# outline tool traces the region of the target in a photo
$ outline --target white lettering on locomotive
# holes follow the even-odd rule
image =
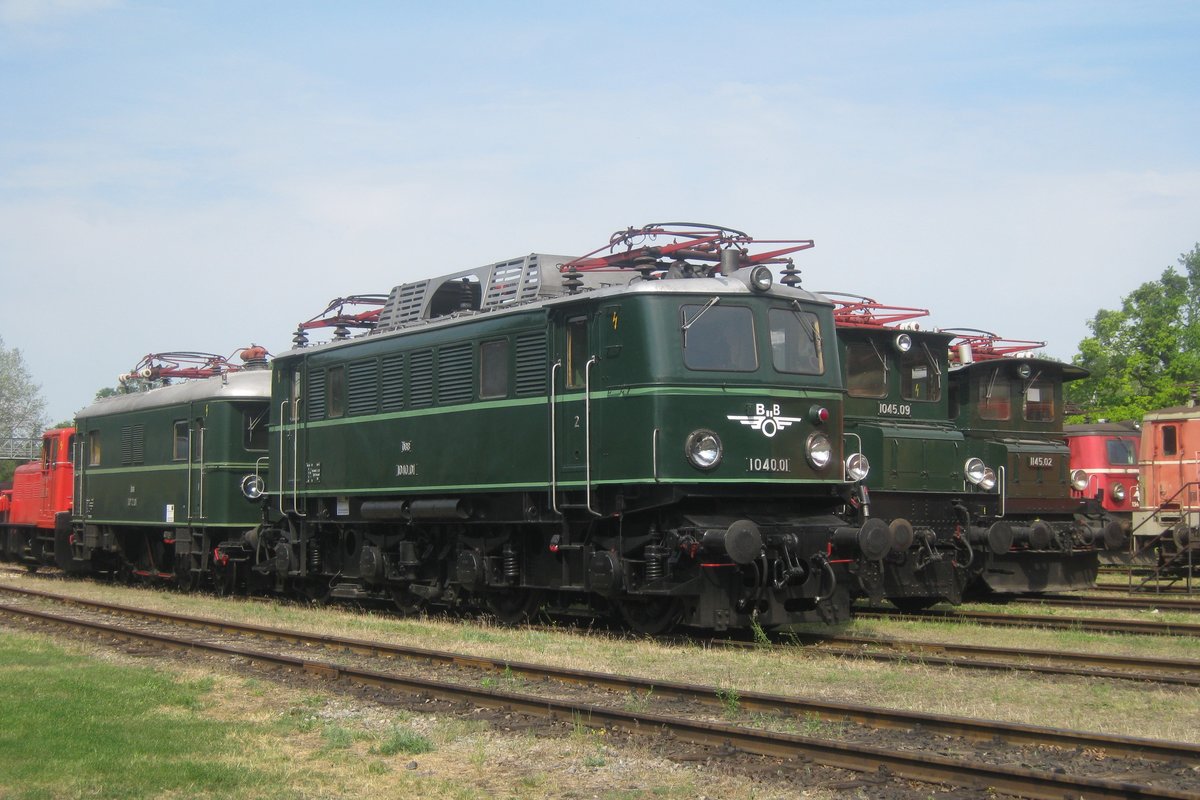
[[[753,415],[728,415],[727,419],[749,426],[752,430],[761,431],[768,439],[773,437],[780,431],[803,419],[799,417],[782,416],[781,404],[755,403]]]
[[[772,473],[789,471],[790,467],[790,458],[747,458],[747,471],[752,472],[768,472]]]
[[[1029,456],[1029,466],[1033,468],[1050,468],[1054,466],[1054,459],[1050,456]]]
[[[910,404],[904,404],[880,402],[878,414],[886,416],[899,416],[910,417],[912,412],[912,408]]]
[[[417,465],[413,464],[398,464],[396,467],[396,477],[412,477],[417,475]]]

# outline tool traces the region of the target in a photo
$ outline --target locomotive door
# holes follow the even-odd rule
[[[551,481],[552,505],[556,510],[571,507],[593,509],[591,463],[591,394],[596,360],[591,343],[591,316],[582,313],[566,315],[554,327],[554,360],[551,370],[552,433],[551,440]]]
[[[278,441],[278,459],[278,506],[281,514],[294,513],[302,515],[300,495],[302,488],[305,450],[304,417],[301,405],[304,396],[302,375],[306,361],[300,361],[295,364],[290,375],[285,376],[291,385],[286,399],[280,402],[279,411],[280,435]]]
[[[53,524],[54,510],[54,480],[58,467],[59,456],[58,449],[59,441],[57,437],[43,438],[41,494],[38,519],[44,523],[47,519]]]
[[[189,522],[202,522],[206,517],[205,506],[205,420],[201,412],[203,406],[193,406],[190,420],[180,423],[186,430],[187,441],[183,445],[187,447],[188,459],[187,518]],[[177,448],[180,446],[177,433]]]

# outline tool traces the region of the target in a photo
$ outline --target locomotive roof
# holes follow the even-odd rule
[[[562,285],[563,277],[556,267],[571,257],[536,254],[456,273],[436,279],[394,287],[377,327],[365,335],[295,348],[283,355],[293,355],[325,348],[343,346],[366,340],[459,324],[500,314],[631,295],[668,294],[711,296],[771,296],[829,306],[833,303],[820,295],[776,282],[765,295],[754,291],[748,285],[749,268],[728,275],[718,274],[708,277],[657,278],[648,280],[629,270],[579,272],[581,291],[570,293]],[[481,308],[457,311],[437,316],[430,316],[434,291],[447,284],[471,275],[481,279]],[[495,286],[498,274],[523,275],[528,281],[520,286]]]
[[[1110,435],[1136,435],[1140,432],[1133,421],[1125,422],[1096,422],[1069,424],[1064,425],[1064,434],[1068,436],[1095,435],[1103,434]]]
[[[1004,365],[1029,364],[1035,371],[1055,371],[1061,373],[1063,381],[1071,381],[1086,378],[1091,372],[1079,366],[1046,358],[1014,356],[980,359],[967,364],[951,364],[950,371],[954,373],[975,369],[981,369]]]
[[[145,391],[99,399],[75,414],[78,419],[174,405],[204,400],[269,399],[271,388],[271,373],[269,369],[250,369],[197,380],[191,380]]]
[[[1178,420],[1200,418],[1200,406],[1181,405],[1147,412],[1144,417],[1144,421],[1169,420]]]

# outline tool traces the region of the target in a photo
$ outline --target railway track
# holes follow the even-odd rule
[[[1012,627],[1029,627],[1056,630],[1067,630],[1114,634],[1131,634],[1155,636],[1200,636],[1200,623],[1153,622],[1138,620],[1129,620],[1000,613],[994,612],[935,609],[917,612],[901,612],[893,609],[872,607],[855,609],[855,617],[862,619],[894,619],[969,622],[981,625]]]
[[[1167,611],[1189,613],[1200,612],[1200,599],[1189,599],[1182,597],[1144,595],[1108,596],[1068,595],[1048,595],[1016,598],[1008,602],[1015,604],[1081,608],[1100,608]]]
[[[1149,658],[1022,648],[1010,648],[925,641],[837,635],[828,637],[812,636],[796,637],[804,645],[820,652],[852,658],[898,663],[919,663],[923,665],[988,670],[1016,670],[1057,676],[1066,675],[1113,680],[1125,680],[1183,686],[1200,686],[1200,660]]]
[[[667,730],[679,740],[777,757],[811,759],[824,765],[868,772],[883,768],[898,776],[914,780],[993,789],[1023,796],[1055,798],[1077,795],[1093,798],[1200,798],[1192,789],[1070,775],[981,762],[978,758],[957,759],[912,747],[908,736],[903,751],[866,744],[823,739],[683,716],[623,710],[598,703],[553,699],[544,692],[529,694],[390,673],[307,656],[314,645],[377,659],[382,656],[454,668],[500,672],[533,681],[592,687],[611,693],[675,700],[708,707],[726,703],[717,687],[655,681],[460,654],[153,611],[1,586],[9,597],[24,594],[28,600],[59,603],[94,614],[110,615],[105,621],[67,616],[9,604],[0,605],[5,614],[161,647],[205,652],[401,692],[544,717],[579,720],[592,727],[610,727],[632,732]],[[812,718],[994,743],[998,738],[1011,746],[1055,747],[1080,753],[1101,752],[1108,758],[1163,763],[1164,780],[1177,783],[1171,771],[1179,764],[1200,764],[1200,745],[1071,731],[747,692],[737,694],[739,710],[806,719]],[[112,615],[167,628],[203,629],[213,633],[275,641],[304,649],[305,655],[268,652],[222,641],[210,642],[153,629],[113,625]],[[1156,774],[1156,768],[1143,766],[1133,774]]]
[[[1200,660],[1141,657],[1039,649],[957,644],[945,642],[844,635],[789,634],[787,641],[775,644],[784,656],[795,652],[798,646],[835,657],[901,664],[918,663],[925,666],[991,671],[1020,671],[1053,676],[1069,676],[1182,686],[1200,686]],[[704,640],[707,647],[757,648],[759,644],[737,639],[716,638]],[[29,596],[43,596],[47,599],[84,604],[88,601],[21,588]],[[659,640],[666,644],[691,643],[696,639],[666,636]],[[17,588],[0,585],[0,592],[17,592]],[[547,629],[561,633],[561,626]]]

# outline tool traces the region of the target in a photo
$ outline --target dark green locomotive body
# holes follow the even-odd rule
[[[1095,506],[1072,496],[1068,446],[1063,435],[1063,383],[1086,376],[1081,368],[1051,360],[1011,355],[960,364],[953,369],[951,414],[965,437],[968,456],[980,459],[996,476],[996,491],[975,516],[993,532],[978,579],[987,590],[998,592],[1054,591],[1092,586],[1097,575],[1100,551],[1120,547],[1125,538],[1121,530]]]
[[[846,435],[859,441],[873,468],[864,482],[869,491],[869,504],[862,509],[863,513],[887,522],[896,530],[895,548],[880,564],[883,595],[903,605],[907,598],[959,600],[969,574],[964,566],[970,559],[970,547],[961,540],[966,531],[963,507],[974,498],[964,470],[967,449],[962,431],[951,422],[949,411],[949,375],[947,346],[952,336],[931,331],[905,330],[879,325],[846,325],[839,321],[837,332],[847,384]]]
[[[829,303],[786,285],[751,289],[747,269],[704,277],[630,281],[630,273],[591,275],[582,291],[561,286],[555,258],[536,255],[394,290],[378,327],[367,336],[289,352],[273,361],[270,504],[280,522],[269,534],[270,565],[261,562],[262,541],[225,543],[220,552],[269,580],[331,586],[335,597],[391,597],[403,607],[477,599],[503,617],[517,617],[542,602],[612,606],[639,629],[652,630],[673,622],[712,628],[845,620],[859,563],[881,556],[891,538],[886,526],[849,527],[836,515],[855,491],[845,473],[842,407],[844,396]],[[513,301],[495,300],[498,273],[515,271]],[[457,292],[464,299],[458,307],[440,302]]]
[[[243,487],[265,478],[267,470],[267,434],[270,373],[264,369],[233,373],[100,400],[77,413],[78,444],[75,469],[75,503],[71,552],[73,562],[102,569],[194,579],[208,572],[208,555],[216,541],[226,538],[230,530],[245,531],[261,522],[261,505],[247,500]]]
[[[718,492],[727,487],[817,484],[828,495],[832,470],[817,470],[803,457],[804,438],[818,430],[838,430],[842,393],[836,371],[807,376],[802,387],[754,353],[757,363],[745,370],[690,369],[682,363],[680,319],[718,293],[694,294],[663,282],[606,296],[598,292],[574,301],[464,320],[282,355],[275,362],[272,451],[282,465],[273,487],[288,503],[308,497],[422,496],[437,493],[482,494],[497,491],[527,491],[556,497],[562,505],[588,504],[605,515],[638,505],[626,488],[634,485]],[[717,433],[728,450],[719,463],[701,471],[683,457],[687,436],[701,428]],[[721,304],[766,332],[771,305],[747,294]],[[828,408],[831,419],[820,425],[809,419],[813,405]],[[834,436],[832,461],[840,466],[842,441]],[[572,374],[572,345],[583,364]],[[785,301],[774,309],[793,314]],[[729,286],[715,288],[728,299]]]

